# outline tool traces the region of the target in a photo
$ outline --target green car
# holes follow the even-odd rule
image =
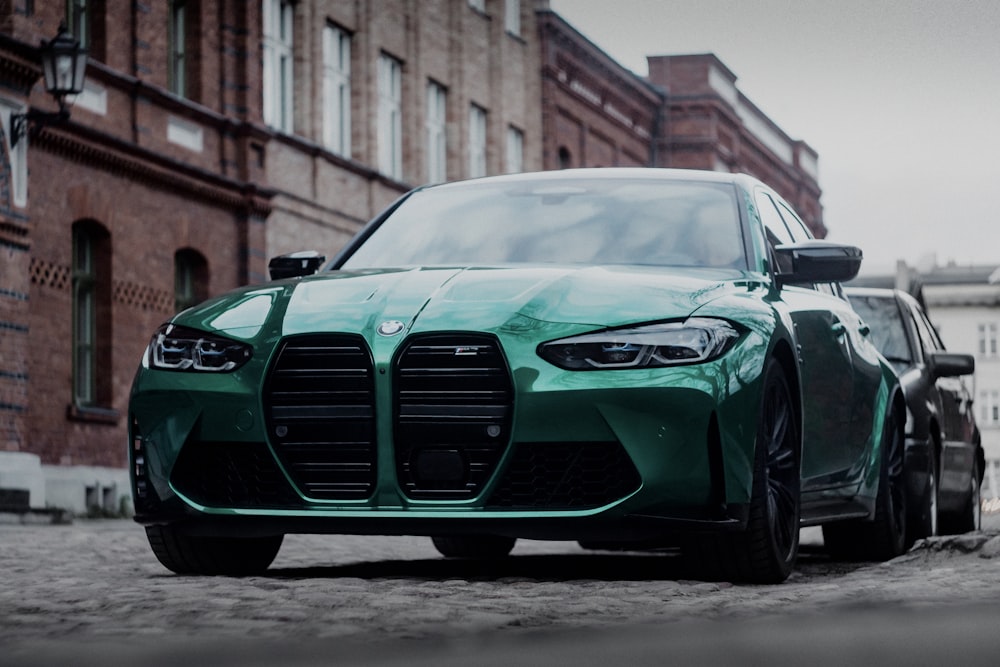
[[[588,547],[642,548],[677,545],[696,577],[751,582],[782,582],[796,564],[800,525],[828,525],[827,544],[866,559],[888,559],[901,553],[906,540],[902,448],[905,407],[895,374],[868,339],[868,330],[844,298],[839,283],[856,275],[862,258],[857,248],[812,239],[799,218],[775,192],[750,176],[686,170],[598,169],[499,176],[414,189],[371,222],[329,263],[313,252],[272,259],[272,283],[241,288],[178,314],[154,334],[135,378],[130,401],[130,456],[136,515],[159,562],[176,573],[252,574],[268,568],[287,533],[427,535],[447,558],[502,558],[520,538],[577,541]]]

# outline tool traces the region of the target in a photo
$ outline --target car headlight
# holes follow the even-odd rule
[[[244,365],[252,356],[252,346],[216,335],[184,327],[166,324],[155,333],[150,343],[147,355],[148,363],[151,368],[162,370],[212,372],[230,372]]]
[[[683,322],[663,323],[575,336],[541,344],[537,353],[550,363],[567,370],[596,370],[652,368],[704,362],[721,356],[740,335],[733,325],[723,320],[707,318],[692,318]]]

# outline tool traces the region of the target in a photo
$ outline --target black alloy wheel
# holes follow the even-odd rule
[[[799,542],[800,494],[799,444],[800,436],[798,417],[786,377],[779,363],[773,359],[768,364],[763,379],[760,414],[755,444],[754,474],[747,527],[745,531],[734,533],[701,533],[688,536],[682,543],[682,552],[689,569],[699,578],[757,583],[780,583],[789,576],[797,558]]]
[[[899,407],[893,406],[887,416],[883,431],[881,447],[879,484],[875,504],[875,514],[872,520],[852,520],[829,523],[822,526],[826,550],[835,558],[856,561],[887,561],[900,555],[907,550],[907,497],[904,472],[904,442]]]

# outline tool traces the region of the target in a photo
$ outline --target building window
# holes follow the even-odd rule
[[[427,110],[425,127],[427,158],[426,164],[427,172],[427,181],[431,183],[438,183],[443,182],[447,179],[446,166],[447,147],[446,136],[446,90],[440,85],[432,81],[427,85]]]
[[[480,12],[485,13],[485,0],[467,0],[470,7]]]
[[[978,325],[978,349],[980,357],[998,357],[998,327],[997,323],[984,323]]]
[[[334,26],[327,26],[324,31],[323,52],[323,92],[324,96],[323,119],[323,135],[324,145],[333,152],[346,156],[350,156],[351,146],[351,90],[351,36],[343,30]]]
[[[87,48],[91,46],[90,4],[90,0],[66,0],[66,24],[68,31],[74,35],[80,42],[81,46]]]
[[[979,392],[980,414],[980,420],[981,425],[992,426],[1000,425],[1000,391],[996,390],[985,390]]]
[[[520,0],[506,0],[505,5],[505,31],[518,37],[521,33],[521,4]]]
[[[558,169],[567,169],[572,167],[572,157],[570,152],[566,146],[560,146],[558,150]]]
[[[381,172],[395,179],[402,179],[402,65],[398,60],[383,53],[379,58],[378,77],[378,165]]]
[[[293,4],[287,0],[264,0],[263,9],[263,111],[264,121],[267,125],[288,133],[293,132]]]
[[[170,20],[168,33],[169,43],[169,89],[175,94],[182,97],[187,97],[187,81],[186,77],[187,61],[187,52],[186,48],[187,36],[186,24],[187,0],[172,0],[170,7]]]
[[[198,304],[207,299],[208,295],[208,267],[207,262],[203,255],[195,250],[188,248],[176,251],[174,259],[175,273],[175,310],[179,312]]]
[[[11,119],[13,115],[26,113],[26,109],[23,105],[17,102],[0,99],[0,120],[3,130],[3,146],[9,159],[11,179],[10,183],[12,202],[16,207],[25,207],[27,203],[27,143],[27,135],[23,136],[13,148],[10,143],[12,134]]]
[[[469,163],[468,167],[470,179],[487,175],[487,161],[486,157],[487,141],[487,111],[473,103],[470,107],[468,146]]]
[[[509,125],[507,133],[507,141],[505,163],[506,173],[518,173],[523,171],[523,132],[515,127]]]
[[[74,405],[78,407],[109,406],[111,398],[110,374],[111,317],[110,236],[104,228],[94,222],[77,222],[73,227],[72,293],[73,297],[73,371]]]

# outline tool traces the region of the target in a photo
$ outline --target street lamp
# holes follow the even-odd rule
[[[59,112],[45,112],[30,108],[26,113],[11,115],[11,148],[25,135],[29,121],[37,126],[68,121],[70,113],[65,101],[67,96],[79,94],[83,90],[87,60],[87,50],[81,47],[79,40],[68,31],[65,23],[61,23],[56,37],[48,42],[42,40],[39,50],[44,76],[46,91],[55,98],[59,107]]]

